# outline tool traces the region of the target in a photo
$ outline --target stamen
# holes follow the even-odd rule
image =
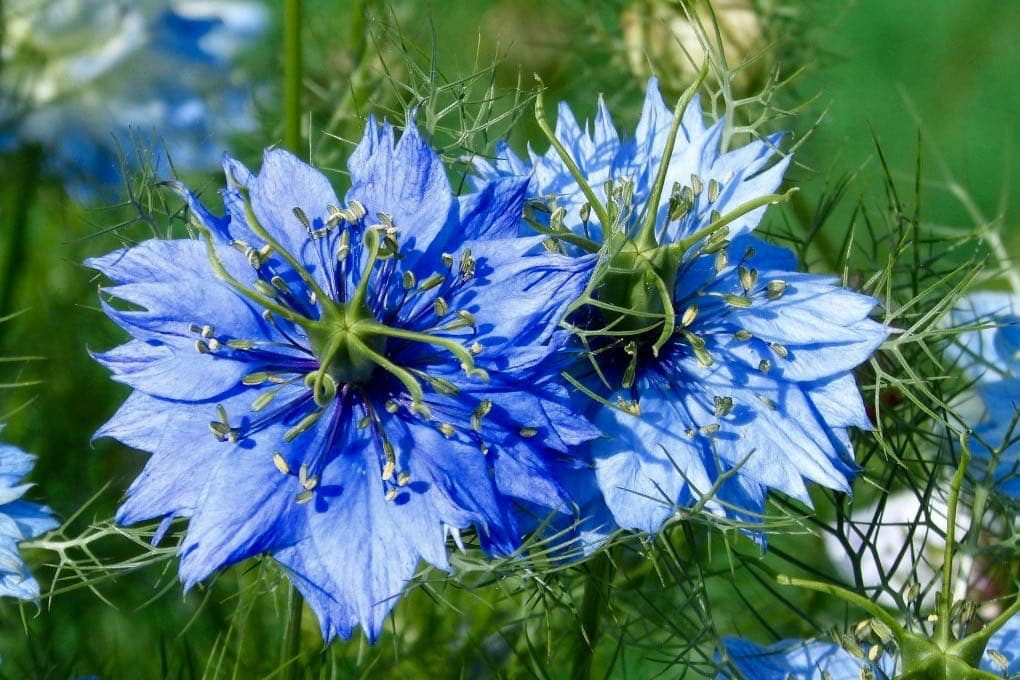
[[[283,474],[290,474],[290,469],[285,458],[283,456],[280,451],[274,451],[272,458],[275,466]]]

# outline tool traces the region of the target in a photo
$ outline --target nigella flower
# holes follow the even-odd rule
[[[478,174],[484,178],[530,174],[528,224],[569,253],[601,252],[587,306],[570,318],[589,356],[573,373],[578,388],[594,397],[592,419],[606,435],[591,444],[590,453],[598,486],[617,526],[653,532],[678,508],[698,505],[725,512],[762,510],[766,489],[774,489],[809,503],[806,481],[847,492],[855,468],[847,429],[870,427],[852,371],[872,354],[889,332],[869,317],[877,301],[841,287],[837,278],[799,273],[793,254],[749,236],[768,205],[784,199],[777,191],[790,157],[774,161],[779,135],[726,152],[720,149],[724,120],[706,128],[698,102],[689,91],[670,115],[652,78],[634,139],[621,140],[602,101],[591,132],[582,129],[567,106],[561,105],[550,152],[521,160],[503,145],[492,162],[479,161]]]
[[[283,150],[267,151],[258,175],[227,158],[224,218],[213,216],[182,186],[200,240],[151,240],[88,262],[118,284],[104,292],[132,307],[128,310],[103,302],[107,314],[133,336],[131,341],[96,358],[136,391],[99,433],[153,454],[117,514],[125,524],[155,517],[188,517],[188,531],[180,547],[182,580],[189,587],[218,568],[267,551],[284,566],[319,616],[324,637],[349,636],[358,623],[373,640],[420,559],[447,569],[447,535],[474,526],[484,550],[504,556],[520,546],[516,505],[568,512],[565,495],[547,468],[595,431],[570,410],[568,393],[555,383],[559,319],[584,286],[588,261],[541,253],[540,238],[516,238],[527,180],[513,179],[488,182],[476,194],[454,198],[440,158],[410,126],[395,143],[393,128],[371,122],[348,164],[352,184],[343,208],[323,175]]]
[[[746,680],[817,680],[867,677],[865,672],[880,680],[892,679],[904,671],[901,658],[895,654],[873,654],[874,661],[866,655],[861,657],[832,642],[788,639],[767,647],[761,647],[747,640],[736,637],[723,638],[723,646],[730,664],[740,674],[720,673],[720,680],[736,677]],[[1014,615],[989,638],[978,667],[993,675],[984,677],[1013,677],[1020,669],[1020,615]]]
[[[950,315],[950,324],[958,328],[975,327],[960,332],[951,346],[947,347],[947,353],[973,385],[961,397],[957,405],[963,414],[970,417],[978,444],[973,451],[985,461],[995,457],[994,483],[1000,491],[1014,498],[1020,498],[1020,388],[1020,302],[1015,295],[1003,292],[981,291],[967,296],[960,301]]]
[[[178,170],[213,169],[219,161],[218,147],[228,135],[255,127],[248,86],[231,65],[232,58],[261,35],[269,19],[264,7],[252,2],[217,0],[197,3],[184,0],[146,0],[138,2],[112,2],[108,0],[11,0],[3,4],[3,70],[0,76],[0,147],[42,146],[47,170],[66,178],[69,191],[81,198],[119,183],[118,156],[122,153],[131,158],[134,141],[151,145],[157,158],[163,148],[158,139],[174,150],[173,162]]]
[[[21,499],[32,484],[22,483],[23,477],[29,473],[34,463],[34,457],[11,445],[0,444],[0,596],[10,596],[25,600],[37,599],[40,593],[38,583],[29,572],[18,551],[18,543],[37,536],[58,526],[49,508]]]

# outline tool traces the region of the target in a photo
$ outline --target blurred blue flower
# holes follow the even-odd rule
[[[66,179],[69,192],[82,199],[120,182],[119,156],[133,160],[135,144],[151,148],[165,175],[168,170],[161,143],[173,150],[172,160],[177,170],[211,170],[217,166],[226,136],[255,127],[248,83],[231,67],[231,58],[261,35],[269,21],[266,9],[257,3],[238,0],[12,0],[3,4],[3,69],[0,75],[0,148],[36,145],[44,147],[47,170]]]
[[[552,479],[547,467],[597,432],[571,411],[568,392],[556,384],[558,350],[565,336],[555,331],[566,306],[581,293],[590,261],[541,253],[540,239],[516,236],[527,181],[514,178],[487,183],[475,194],[455,198],[438,156],[410,126],[396,142],[392,128],[371,122],[348,164],[352,184],[343,209],[325,177],[284,150],[267,151],[258,176],[227,157],[224,218],[213,216],[182,186],[195,226],[207,240],[153,240],[88,261],[117,284],[104,293],[131,306],[122,310],[103,300],[105,312],[134,337],[130,342],[95,357],[135,391],[99,433],[153,454],[117,514],[125,524],[155,517],[191,519],[180,549],[182,579],[188,587],[219,568],[259,553],[272,552],[318,614],[324,638],[349,635],[358,624],[373,641],[420,559],[447,570],[447,535],[473,526],[488,553],[505,556],[520,546],[521,533],[512,510],[517,502],[568,513],[566,494]]]
[[[11,445],[0,444],[0,596],[11,596],[25,600],[37,599],[40,593],[38,583],[29,572],[18,551],[18,543],[37,536],[58,526],[48,507],[20,499],[32,485],[28,483],[22,483],[22,478],[30,472],[34,462],[34,457]]]
[[[973,384],[961,397],[957,405],[962,415],[969,418],[979,444],[974,447],[973,453],[986,461],[994,454],[998,456],[994,477],[999,490],[1015,498],[1020,498],[1020,380],[1020,299],[1007,292],[983,291],[963,297],[950,315],[950,324],[955,327],[976,327],[956,335],[954,344],[947,347],[946,354]],[[980,467],[975,465],[974,470],[980,472]]]
[[[720,672],[719,680],[736,677],[746,680],[822,680],[827,677],[836,680],[863,677],[861,669],[867,668],[880,680],[896,677],[903,669],[899,667],[899,659],[893,654],[884,654],[875,662],[860,658],[831,642],[796,640],[785,640],[768,647],[761,647],[742,638],[729,637],[722,639],[727,658],[741,675],[737,676]],[[990,637],[979,667],[983,670],[1002,677],[1011,677],[1020,671],[1020,615],[1015,615]]]
[[[591,240],[603,252],[588,316],[572,319],[583,330],[599,372],[584,382],[594,392],[611,392],[600,404],[592,400],[592,420],[606,435],[590,445],[592,464],[606,507],[595,497],[585,508],[595,535],[618,527],[655,532],[679,507],[689,507],[711,496],[705,507],[720,514],[756,519],[770,488],[810,504],[806,481],[847,492],[855,470],[848,427],[871,428],[852,372],[887,338],[888,328],[868,318],[877,300],[842,288],[837,278],[798,273],[795,255],[751,236],[780,182],[791,158],[784,157],[770,165],[781,137],[776,135],[727,152],[720,151],[724,120],[706,128],[696,97],[683,111],[654,213],[648,213],[673,120],[652,78],[634,138],[622,141],[601,98],[591,134],[580,126],[568,106],[560,104],[555,134],[604,211],[602,219],[571,170],[554,148],[543,156],[530,152],[526,162],[502,144],[492,160],[476,161],[479,178],[530,176],[531,215],[526,218],[541,231],[571,235],[557,240],[569,251],[593,250]],[[586,482],[578,478],[574,491],[582,495]]]

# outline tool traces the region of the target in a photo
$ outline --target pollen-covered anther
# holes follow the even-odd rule
[[[411,478],[409,473],[405,471],[401,471],[397,476],[397,485],[400,487],[406,487],[410,482]]]
[[[768,373],[771,368],[771,362],[766,359],[762,359],[758,365],[758,370],[764,373]]]
[[[449,253],[442,253],[441,258],[444,266],[448,268],[452,268],[454,261],[453,255]]]
[[[195,341],[195,348],[198,353],[203,354],[208,354],[212,351],[209,345],[206,341],[200,339]]]
[[[720,424],[716,423],[712,423],[701,426],[699,430],[703,436],[711,436],[717,433],[721,428]]]
[[[390,487],[385,494],[385,500],[390,502],[394,501],[398,493],[398,489],[395,487]]]
[[[382,481],[388,481],[392,479],[394,475],[395,469],[395,461],[391,460],[387,460],[383,467],[382,471],[381,476]]]
[[[482,352],[483,348],[480,342],[474,341],[469,348],[470,353],[474,355],[478,355]]]
[[[738,329],[734,334],[734,338],[739,341],[746,341],[752,338],[752,334],[748,331],[744,329]]]
[[[455,434],[456,430],[454,426],[448,423],[439,423],[438,428],[445,437],[449,439]]]
[[[283,474],[290,474],[290,469],[286,460],[280,451],[274,451],[272,458],[275,467]]]
[[[538,432],[537,428],[529,427],[520,427],[519,433],[522,437],[526,438],[530,438],[536,436]]]
[[[405,271],[402,276],[402,284],[404,289],[409,291],[415,288],[417,281],[415,274],[411,271]]]
[[[314,492],[309,489],[304,489],[295,496],[295,502],[300,505],[306,504],[310,502],[314,497]]]
[[[448,312],[448,304],[444,298],[440,296],[436,298],[433,305],[435,314],[441,318],[445,316]]]

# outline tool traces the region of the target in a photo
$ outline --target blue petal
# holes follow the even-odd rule
[[[833,643],[815,641],[785,640],[768,647],[761,647],[740,638],[728,637],[723,639],[723,646],[727,656],[745,680],[822,680],[824,672],[834,679],[858,678],[862,668],[876,669],[865,660],[857,658]],[[729,677],[721,673],[720,678]]]
[[[1006,622],[1004,626],[994,633],[989,640],[984,654],[980,663],[980,668],[989,672],[1007,677],[1011,677],[1020,672],[1020,614],[1015,614]],[[1007,659],[1007,668],[1003,669],[992,660],[989,651],[997,651]]]
[[[394,143],[393,128],[387,122],[381,130],[371,118],[366,125],[365,136],[348,161],[352,185],[347,195],[348,202],[355,199],[361,202],[372,217],[381,212],[389,215],[398,230],[405,268],[414,269],[419,259],[429,262],[435,262],[448,241],[454,234],[452,229],[447,229],[453,206],[452,192],[442,161],[423,139],[413,124],[408,126],[398,142]]]

